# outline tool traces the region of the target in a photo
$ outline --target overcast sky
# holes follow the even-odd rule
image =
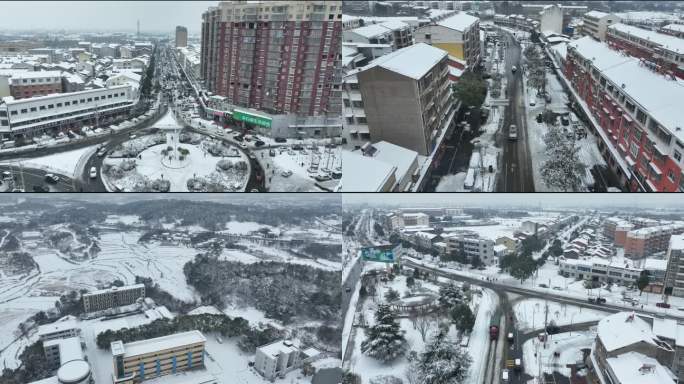
[[[217,5],[219,1],[34,1],[0,1],[0,29],[24,30],[31,29],[112,30],[129,31],[136,31],[136,20],[140,20],[141,32],[150,31],[175,31],[176,25],[182,25],[187,27],[190,33],[199,33],[201,29],[201,14],[211,6]]]
[[[423,194],[343,194],[343,204],[358,204],[367,203],[371,205],[395,204],[407,207],[415,206],[438,207],[450,206],[454,207],[465,206],[492,207],[537,206],[541,204],[542,208],[565,207],[582,207],[602,209],[617,207],[632,207],[638,209],[677,208],[684,209],[684,199],[681,194],[639,194],[633,193],[579,194],[559,194],[540,193],[520,194],[510,193],[474,194],[468,193],[462,194],[427,193]]]

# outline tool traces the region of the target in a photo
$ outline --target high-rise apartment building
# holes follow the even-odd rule
[[[137,284],[135,285],[120,287],[114,287],[107,289],[100,290],[89,293],[83,295],[84,308],[86,312],[93,312],[135,303],[140,298],[145,298],[145,288],[144,284]]]
[[[342,20],[341,1],[297,1],[226,1],[210,9],[202,15],[201,76],[212,93],[226,97],[227,102],[235,106],[252,108],[270,113],[290,113],[305,116],[341,115],[341,58]]]
[[[672,288],[672,295],[680,297],[684,297],[684,235],[677,235],[670,238],[667,254],[667,268],[665,280],[665,288]]]
[[[640,258],[648,256],[654,253],[666,251],[670,242],[670,238],[674,235],[678,235],[684,233],[684,221],[675,223],[650,227],[633,230],[627,233],[624,245],[624,256],[630,258]]]
[[[175,36],[175,47],[187,47],[187,28],[183,26],[178,26],[176,27]]]

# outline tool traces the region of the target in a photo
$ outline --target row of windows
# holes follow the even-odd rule
[[[39,118],[28,120],[13,124],[13,128],[29,125],[40,122],[45,121],[55,120],[72,116],[96,111],[96,108],[90,108],[88,109],[75,111],[61,114],[57,115],[45,116]],[[107,109],[117,108],[123,106],[132,105],[128,102],[123,102],[119,103],[113,104],[106,106]]]
[[[36,112],[38,109],[42,111],[42,110],[58,108],[81,104],[88,102],[98,101],[108,99],[116,98],[125,96],[124,92],[120,93],[108,94],[106,98],[103,94],[103,96],[99,96],[92,98],[85,98],[78,100],[67,101],[53,104],[49,104],[36,107],[25,108],[18,110],[14,110],[10,111],[10,115],[13,116],[20,114],[18,113],[25,114],[31,112]],[[4,111],[0,111],[0,116],[3,116]]]

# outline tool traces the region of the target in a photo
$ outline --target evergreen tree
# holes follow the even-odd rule
[[[470,308],[467,304],[459,304],[451,310],[450,315],[452,320],[456,326],[457,329],[462,332],[471,332],[475,322],[475,317]]]
[[[472,360],[470,356],[454,342],[447,339],[445,332],[441,331],[425,346],[425,351],[419,355],[415,362],[420,375],[420,384],[458,384],[465,383]]]
[[[367,338],[361,344],[361,351],[369,356],[373,357],[384,362],[392,361],[406,353],[407,345],[404,335],[405,331],[401,330],[399,325],[396,320],[394,312],[386,305],[380,305],[375,313],[375,324],[367,330]]]
[[[391,288],[389,288],[385,293],[384,297],[387,303],[392,302],[398,299],[399,299],[400,296],[398,291]]]
[[[453,284],[449,284],[440,287],[439,294],[440,296],[438,300],[440,305],[445,311],[449,311],[453,308],[459,304],[463,302],[463,295],[460,289]]]

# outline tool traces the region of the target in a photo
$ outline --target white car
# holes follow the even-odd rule
[[[281,173],[281,176],[285,177],[289,177],[294,173],[290,170],[286,170]]]
[[[517,129],[516,125],[512,124],[511,124],[509,128],[509,132],[508,137],[509,141],[517,141],[518,139]]]
[[[536,102],[534,98],[532,97],[530,97],[529,104],[531,106],[535,106],[536,104]]]
[[[96,167],[92,166],[90,169],[89,175],[91,179],[95,179],[97,176],[97,172]]]

